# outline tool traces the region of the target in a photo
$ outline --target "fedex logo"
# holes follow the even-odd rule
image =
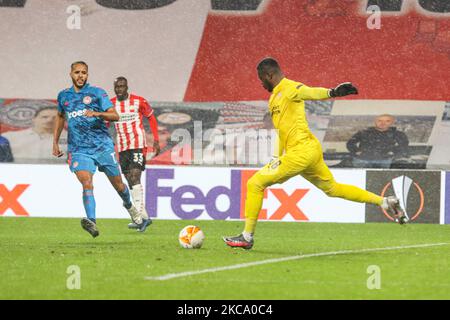
[[[170,210],[178,217],[182,219],[196,219],[205,212],[213,219],[217,220],[234,219],[245,219],[245,213],[246,185],[249,178],[254,174],[255,170],[230,170],[230,182],[228,186],[224,185],[219,185],[207,188],[201,187],[201,179],[196,183],[186,184],[176,187],[171,186],[171,182],[177,181],[176,174],[178,170],[189,170],[189,168],[173,169],[153,168],[146,171],[146,208],[151,217],[161,216],[161,214],[167,214],[158,202],[165,198],[170,200]],[[282,220],[289,215],[295,220],[302,221],[307,221],[309,220],[305,214],[298,205],[300,201],[307,193],[310,189],[296,189],[291,194],[280,188],[268,188],[265,193],[266,200],[269,192],[278,200],[278,207],[273,206],[270,210],[266,208],[260,211],[259,220]],[[219,208],[218,203],[219,197],[227,197],[229,204],[228,208]],[[273,212],[269,217],[268,212]]]
[[[269,216],[267,208],[261,210],[259,216],[259,220],[281,220],[288,215],[292,216],[293,219],[299,221],[309,221],[309,219],[299,207],[299,203],[302,199],[309,191],[309,189],[296,189],[290,193],[286,192],[283,188],[268,187],[264,193],[264,201],[268,199],[270,192],[280,204],[277,206],[269,208],[273,209],[273,213]],[[247,190],[247,182],[256,172],[256,170],[241,170],[241,188],[243,191],[241,194],[241,219],[245,219],[245,202]]]
[[[19,198],[29,186],[29,184],[18,184],[14,186],[11,190],[4,185],[5,184],[0,184],[0,215],[3,215],[9,208],[13,213],[18,216],[29,216],[29,214],[25,208],[19,203]]]
[[[205,210],[214,219],[224,220],[228,218],[235,219],[240,219],[240,202],[235,200],[240,198],[240,172],[236,170],[232,170],[230,187],[222,186],[216,186],[205,192],[195,185],[184,185],[177,188],[159,186],[162,180],[175,180],[175,169],[148,169],[146,175],[147,205],[146,203],[147,210],[151,216],[155,216],[158,211],[158,199],[162,197],[166,197],[170,198],[171,209],[175,215],[182,219],[195,219],[201,215]],[[228,209],[224,211],[220,211],[216,204],[217,200],[220,195],[225,195],[230,201],[230,205]],[[191,209],[192,205],[201,206],[203,209]]]

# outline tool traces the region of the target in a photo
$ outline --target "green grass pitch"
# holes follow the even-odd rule
[[[241,231],[244,222],[228,221],[155,221],[143,235],[127,228],[127,220],[101,219],[97,222],[101,233],[95,240],[81,228],[79,219],[35,218],[6,218],[0,218],[0,299],[215,299],[219,300],[236,299],[270,299],[450,299],[450,225],[345,224],[315,223],[259,222],[254,249],[247,251],[225,247],[221,235],[234,235]],[[404,246],[438,243],[449,244],[428,247],[328,255],[265,264],[180,277],[167,280],[145,280],[145,278],[194,271],[286,257],[337,251]],[[202,228],[206,236],[203,248],[196,250],[182,249],[178,242],[178,232],[187,224],[195,224]],[[81,289],[68,289],[67,283],[72,274],[67,271],[71,265],[79,266]],[[378,269],[379,288],[368,289],[368,284],[375,284],[371,265]]]

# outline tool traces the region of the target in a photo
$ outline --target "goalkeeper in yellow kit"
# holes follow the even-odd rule
[[[249,249],[253,246],[253,237],[259,213],[262,206],[265,188],[276,183],[282,183],[298,174],[302,176],[331,197],[338,197],[353,201],[378,205],[389,211],[396,216],[396,220],[402,224],[408,221],[399,204],[399,200],[392,196],[384,198],[375,194],[351,185],[341,184],[335,181],[332,174],[324,161],[321,146],[318,140],[310,131],[306,120],[304,100],[319,100],[345,96],[358,93],[357,88],[350,83],[343,83],[332,89],[309,87],[301,83],[287,79],[280,68],[278,62],[272,58],[265,58],[257,66],[258,76],[264,88],[271,93],[269,104],[269,109],[274,126],[278,131],[279,138],[278,155],[272,161],[257,172],[248,181],[245,208],[245,227],[243,233],[233,237],[224,237],[223,239],[228,246]]]

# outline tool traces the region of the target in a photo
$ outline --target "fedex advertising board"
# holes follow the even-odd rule
[[[243,169],[192,167],[153,167],[146,170],[146,204],[147,210],[152,218],[165,219],[199,219],[236,220],[245,218],[244,210],[246,193],[246,183],[256,170]],[[277,184],[270,187],[266,190],[262,209],[259,216],[260,220],[285,221],[340,222],[348,222],[361,223],[365,222],[365,208],[363,204],[328,197],[323,192],[298,175],[281,185]],[[337,181],[365,188],[365,170],[335,170],[333,173]]]

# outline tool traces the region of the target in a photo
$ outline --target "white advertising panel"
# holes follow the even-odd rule
[[[0,216],[58,217],[84,217],[85,213],[82,198],[82,188],[75,176],[69,169],[67,165],[25,165],[1,164],[0,169]],[[97,218],[129,218],[128,214],[122,205],[122,201],[104,174],[97,172],[94,176],[94,192],[96,203]]]

